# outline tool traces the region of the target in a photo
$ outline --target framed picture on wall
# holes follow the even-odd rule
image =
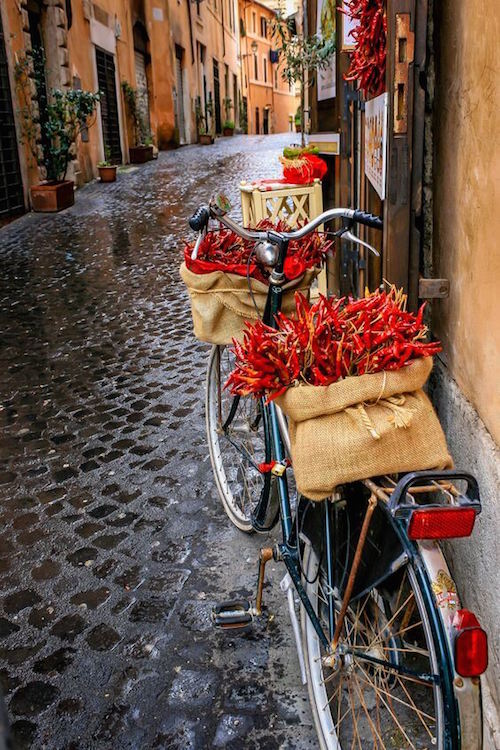
[[[385,93],[365,103],[365,174],[377,192],[381,200],[385,200],[386,180],[387,121],[387,115],[388,95]]]
[[[356,29],[359,23],[358,19],[353,19],[349,14],[349,9],[346,0],[343,0],[342,5],[342,11],[341,15],[342,21],[342,43],[341,47],[342,51],[346,51],[353,50],[356,45],[354,37],[352,36],[352,32]]]
[[[323,39],[336,39],[336,0],[317,0],[317,28],[316,32],[318,36]],[[317,75],[317,99],[320,101],[336,97],[336,55],[333,55],[329,66],[323,70],[318,70]]]

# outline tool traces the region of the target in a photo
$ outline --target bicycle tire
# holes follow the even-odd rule
[[[240,399],[236,413],[227,434],[223,433],[222,426],[227,418],[232,400],[228,393],[221,393],[224,383],[232,368],[231,356],[227,347],[213,345],[208,364],[206,396],[206,421],[207,437],[211,462],[218,492],[225,511],[232,523],[241,531],[251,534],[254,530],[251,517],[259,501],[266,500],[274,489],[270,473],[260,473],[254,466],[270,460],[271,454],[270,438],[265,435],[263,419],[258,417],[259,402],[250,397]],[[240,441],[242,450],[251,454],[253,461],[245,460],[245,453],[239,453],[234,444]],[[227,365],[223,369],[222,362],[227,357]],[[241,435],[237,432],[240,426]]]
[[[322,750],[342,750],[365,747],[424,750],[436,747],[440,750],[457,750],[460,746],[460,730],[452,688],[445,676],[453,675],[452,657],[446,644],[436,638],[435,625],[436,608],[429,587],[423,577],[423,566],[410,560],[397,571],[359,597],[350,606],[339,644],[344,655],[335,670],[323,664],[325,653],[311,622],[302,607],[301,628],[309,695],[314,719]],[[314,542],[303,545],[302,564],[304,586],[315,610],[326,627],[327,615],[323,602],[326,571],[324,552],[316,537]],[[343,550],[355,547],[359,528],[353,527],[342,542],[337,537],[334,555],[336,566],[342,566]],[[370,656],[408,670],[410,674],[397,672],[395,666],[389,668],[368,662],[364,658]],[[420,683],[409,675],[417,672],[423,676],[440,676],[439,684]],[[341,595],[337,590],[334,594],[336,612],[340,609]],[[336,512],[347,513],[339,503]]]

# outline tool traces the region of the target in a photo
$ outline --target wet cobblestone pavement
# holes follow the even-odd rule
[[[0,231],[0,681],[6,693],[16,748],[45,748],[49,750],[249,748],[300,750],[317,747],[305,689],[301,685],[286,607],[278,586],[282,570],[272,570],[265,594],[271,616],[248,635],[230,636],[213,631],[208,618],[213,602],[239,593],[249,595],[254,585],[258,549],[267,539],[244,536],[230,526],[218,502],[207,455],[203,416],[203,393],[207,348],[192,337],[188,303],[178,276],[180,238],[186,235],[186,218],[210,193],[225,187],[237,208],[240,178],[278,175],[277,154],[289,140],[286,136],[242,137],[218,141],[213,147],[191,147],[160,155],[158,161],[119,175],[116,185],[92,184],[77,192],[76,207],[56,216],[27,215]]]

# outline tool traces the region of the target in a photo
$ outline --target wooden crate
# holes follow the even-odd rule
[[[303,223],[309,221],[322,213],[323,209],[322,188],[320,179],[315,179],[312,185],[282,185],[270,182],[258,182],[249,183],[242,181],[240,186],[243,226],[248,227],[254,227],[263,219],[269,219],[274,222],[280,219],[285,219],[293,228],[299,221]],[[320,292],[326,295],[327,287],[325,268],[318,277],[317,284],[312,290],[312,296],[316,296]],[[318,228],[322,230],[322,226]]]

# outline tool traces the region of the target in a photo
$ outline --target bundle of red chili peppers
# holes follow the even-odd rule
[[[368,96],[377,96],[385,91],[386,49],[387,24],[384,0],[348,0],[345,4],[347,8],[347,14],[359,23],[350,35],[355,39],[356,45],[351,55],[351,62],[349,70],[345,76],[345,80],[350,81],[358,80],[360,89]]]
[[[186,243],[184,251],[185,262],[188,269],[195,273],[204,274],[219,270],[244,276],[248,275],[267,284],[271,270],[258,262],[254,255],[255,243],[244,240],[230,230],[222,228],[220,230],[208,232],[201,242],[197,259],[190,259],[194,243]],[[306,239],[290,241],[284,269],[286,279],[293,280],[300,276],[308,269],[322,265],[326,255],[333,247],[333,243],[324,233],[312,232]],[[269,220],[262,220],[255,228],[259,230],[273,229],[279,232],[290,231],[290,227],[283,219],[274,224]],[[297,228],[303,225],[298,223]]]
[[[277,317],[278,329],[273,329],[258,321],[254,324],[248,324],[242,342],[233,341],[237,363],[225,386],[234,394],[258,397],[266,396],[271,400],[282,394],[288,387],[304,383],[317,386],[329,385],[347,377],[401,368],[416,358],[433,355],[442,350],[439,342],[424,342],[427,328],[423,323],[424,303],[416,314],[406,311],[406,294],[392,286],[388,291],[369,293],[362,299],[321,297],[311,306],[302,294],[295,293],[297,319],[290,319],[280,313]]]

